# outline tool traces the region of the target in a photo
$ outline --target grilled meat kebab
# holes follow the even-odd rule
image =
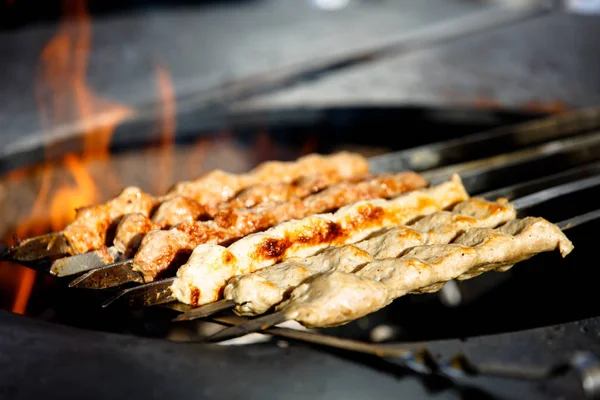
[[[170,228],[182,223],[191,223],[195,221],[210,218],[204,218],[206,208],[189,198],[182,196],[176,196],[163,202],[150,218],[141,213],[128,214],[123,217],[117,226],[113,245],[116,250],[127,258],[133,256],[138,249],[145,234],[153,230],[162,230]],[[350,184],[369,179],[367,175],[360,174],[350,178],[343,177],[330,173],[326,175],[315,175],[302,177],[291,183],[280,182],[268,184],[258,184],[243,190],[230,201],[219,204],[217,208],[208,212],[211,218],[229,211],[245,208],[251,208],[261,204],[285,203],[294,200],[299,201],[332,185],[343,182]],[[106,263],[114,262],[114,258],[107,254]]]
[[[240,191],[256,184],[279,183],[290,184],[304,176],[319,174],[325,177],[324,180],[351,178],[368,172],[368,164],[365,158],[356,154],[344,152],[328,156],[309,155],[292,162],[269,161],[258,166],[247,174],[232,174],[219,170],[212,171],[193,181],[176,184],[167,195],[157,198],[146,193],[135,187],[129,187],[123,190],[120,195],[106,203],[82,208],[78,210],[75,220],[64,229],[63,233],[73,253],[82,253],[99,248],[106,244],[107,230],[126,214],[139,213],[147,217],[158,204],[176,197],[185,197],[197,203],[208,212],[212,209],[216,209],[219,204],[231,199]],[[255,195],[244,196],[256,200],[261,198],[259,194]]]
[[[195,248],[187,263],[178,269],[177,276],[171,289],[180,302],[197,306],[218,300],[228,280],[235,276],[252,272],[277,263],[286,258],[310,256],[327,247],[355,243],[377,231],[389,227],[407,223],[418,217],[430,214],[453,206],[469,197],[458,175],[454,175],[451,180],[430,188],[408,192],[390,200],[378,199],[355,202],[340,209],[334,213],[314,215],[282,223],[264,232],[248,235],[228,247],[212,244],[202,244]]]
[[[269,203],[249,209],[227,209],[216,214],[213,220],[182,223],[169,230],[154,230],[145,235],[133,260],[135,270],[142,273],[146,282],[151,282],[160,274],[169,268],[178,257],[187,257],[197,245],[210,243],[224,245],[249,234],[264,230],[285,221],[304,218],[310,215],[327,212],[358,201],[379,198],[391,198],[408,191],[425,187],[428,182],[421,176],[410,171],[398,174],[377,176],[362,182],[355,183],[345,182],[339,183],[311,196],[282,203]]]
[[[284,299],[286,293],[299,285],[310,276],[329,271],[351,272],[359,267],[375,260],[398,256],[407,249],[418,245],[447,244],[469,228],[480,227],[493,228],[517,217],[513,206],[501,198],[496,202],[491,202],[478,198],[472,198],[455,206],[451,212],[441,211],[424,217],[413,224],[386,229],[356,244],[329,248],[315,255],[304,258],[292,258],[280,263],[262,269],[254,273],[237,276],[230,280],[224,290],[224,299],[233,300],[237,306],[235,310],[239,315],[252,316],[264,313]]]
[[[451,244],[426,245],[414,247],[400,257],[378,260],[367,264],[354,273],[335,271],[316,275],[308,279],[290,293],[290,298],[275,308],[288,319],[296,320],[306,327],[327,327],[341,325],[381,309],[397,298],[409,293],[431,292],[442,287],[445,282],[454,279],[467,279],[489,270],[502,270],[539,253],[558,249],[564,258],[574,249],[572,243],[557,226],[542,218],[527,217],[523,219],[511,221],[496,229],[482,228],[473,228],[462,234]]]

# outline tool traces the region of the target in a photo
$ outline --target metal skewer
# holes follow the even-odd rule
[[[69,283],[68,287],[75,287],[85,289],[93,289],[113,287],[130,282],[144,283],[143,275],[139,272],[133,270],[134,264],[132,259],[111,264],[92,270],[82,275]]]
[[[106,307],[115,302],[124,300],[130,308],[139,308],[147,306],[148,304],[157,305],[167,303],[176,300],[171,290],[171,286],[175,279],[176,278],[170,278],[143,285],[149,290],[138,290],[140,287],[136,287],[124,290],[120,292],[115,296],[110,298],[103,303],[102,306]]]
[[[46,258],[64,255],[69,253],[70,248],[63,234],[59,232],[57,233],[51,233],[23,240],[17,245],[4,252],[1,259],[8,261],[27,262],[31,262]]]

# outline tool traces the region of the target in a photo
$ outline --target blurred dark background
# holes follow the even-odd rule
[[[77,128],[70,125],[78,116],[60,118],[43,125],[40,120],[40,104],[36,89],[40,82],[42,53],[61,25],[81,29],[81,21],[64,11],[76,3],[83,4],[90,17],[90,46],[84,73],[86,84],[96,96],[135,109],[136,118],[151,115],[161,98],[157,75],[159,68],[166,72],[172,84],[179,114],[200,111],[226,125],[229,113],[248,112],[266,113],[274,109],[312,109],[353,106],[370,107],[424,105],[434,107],[460,106],[475,108],[555,111],[598,103],[600,99],[600,25],[597,17],[560,9],[526,14],[539,2],[521,0],[487,1],[463,0],[352,0],[345,2],[306,0],[151,1],[147,0],[115,1],[55,1],[3,0],[0,22],[0,86],[3,96],[0,111],[3,144],[0,156],[17,151],[33,141],[78,134]],[[480,20],[507,21],[451,40],[439,40],[433,45],[421,45],[419,39],[449,24],[468,26]],[[277,76],[282,71],[300,74],[303,78],[248,95],[239,95],[240,82],[254,84]],[[301,74],[315,65],[318,73]],[[391,46],[396,46],[395,52],[377,52]],[[338,67],[318,69],[329,62]],[[337,3],[340,7],[332,10],[324,9]],[[65,85],[58,84],[54,90],[60,92]],[[355,57],[366,52],[368,57]]]
[[[107,0],[103,1],[89,0],[87,3],[90,14],[97,18],[110,17],[120,13],[132,13],[150,9],[168,9],[189,7],[200,8],[218,5],[230,5],[235,6],[241,3],[251,3],[257,0],[175,0],[171,1],[165,0],[129,0],[125,1]],[[40,23],[55,22],[63,15],[62,1],[58,0],[39,1],[33,0],[5,0],[1,21],[1,30],[13,30]]]

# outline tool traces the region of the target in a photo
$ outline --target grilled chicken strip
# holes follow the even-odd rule
[[[490,270],[499,270],[540,253],[558,249],[564,258],[573,250],[573,245],[560,229],[543,218],[528,218],[511,221],[497,229],[481,228],[470,229],[450,244],[427,245],[414,247],[399,258],[390,258],[371,262],[353,274],[336,271],[313,276],[292,291],[290,297],[276,308],[288,318],[295,320],[307,327],[325,327],[341,325],[381,309],[397,298],[409,293],[429,292],[442,287],[445,282],[454,279],[467,279],[473,271],[477,274]]]
[[[331,177],[350,178],[368,173],[368,164],[365,158],[353,153],[343,152],[326,156],[314,154],[302,157],[293,162],[268,161],[245,174],[232,174],[219,170],[212,171],[193,181],[176,184],[167,195],[157,198],[141,191],[138,187],[125,188],[118,197],[103,204],[91,206],[79,209],[73,222],[62,231],[74,254],[82,253],[100,248],[106,244],[107,230],[126,214],[139,213],[147,217],[156,206],[166,200],[182,196],[190,199],[210,210],[214,210],[219,204],[232,198],[239,191],[253,185],[281,182],[291,183],[306,175],[322,174]]]
[[[484,227],[493,228],[517,217],[513,206],[502,199],[492,203],[479,198],[472,198],[455,206],[451,212],[441,211],[425,217],[410,225],[386,229],[369,238],[355,244],[329,248],[313,256],[302,258],[292,258],[253,273],[235,277],[229,281],[224,291],[224,298],[235,301],[237,305],[235,310],[239,315],[252,316],[261,314],[283,301],[286,293],[299,285],[310,276],[329,271],[351,272],[359,267],[375,260],[398,256],[407,249],[418,245],[447,244],[469,228]]]
[[[179,269],[172,290],[180,302],[197,306],[218,300],[228,280],[235,276],[253,272],[277,263],[286,258],[310,256],[327,247],[355,243],[364,239],[371,234],[384,228],[407,223],[418,217],[430,214],[453,206],[459,202],[466,200],[468,196],[459,177],[455,175],[451,180],[430,188],[408,192],[390,200],[378,199],[357,202],[346,206],[333,213],[314,215],[305,218],[282,223],[262,233],[257,233],[244,237],[228,247],[211,244],[204,244],[195,248],[187,263]]]
[[[146,282],[152,281],[157,275],[166,270],[178,256],[188,256],[197,245],[208,243],[224,245],[249,234],[264,230],[284,221],[295,219],[301,219],[310,215],[327,212],[357,201],[378,198],[391,198],[407,191],[424,187],[428,184],[420,175],[410,172],[380,176],[358,183],[340,183],[304,199],[281,203],[264,205],[250,209],[227,210],[216,215],[214,220],[180,224],[174,228],[166,231],[156,230],[148,233],[144,238],[134,258],[135,269],[144,274]]]

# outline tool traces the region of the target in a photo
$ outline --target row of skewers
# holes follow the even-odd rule
[[[214,170],[195,181],[177,184],[166,196],[154,197],[136,188],[127,188],[116,198],[106,203],[78,210],[76,220],[61,232],[24,240],[3,256],[23,263],[49,259],[54,260],[49,271],[58,277],[84,273],[69,285],[82,288],[105,288],[133,281],[144,284],[123,291],[105,304],[121,299],[146,306],[175,301],[196,307],[178,318],[184,320],[204,317],[231,308],[239,315],[250,317],[275,312],[223,331],[211,339],[220,340],[258,330],[292,319],[308,327],[325,327],[343,324],[383,308],[395,299],[409,293],[425,293],[439,290],[447,281],[468,279],[490,270],[505,271],[518,262],[540,253],[558,249],[564,258],[574,246],[558,227],[542,218],[517,218],[516,206],[503,199],[492,201],[469,196],[458,175],[436,185],[430,185],[424,177],[412,172],[376,175],[369,173],[369,161],[355,153],[340,153],[328,156],[310,155],[293,162],[270,162],[262,164],[249,173],[236,175]]]

